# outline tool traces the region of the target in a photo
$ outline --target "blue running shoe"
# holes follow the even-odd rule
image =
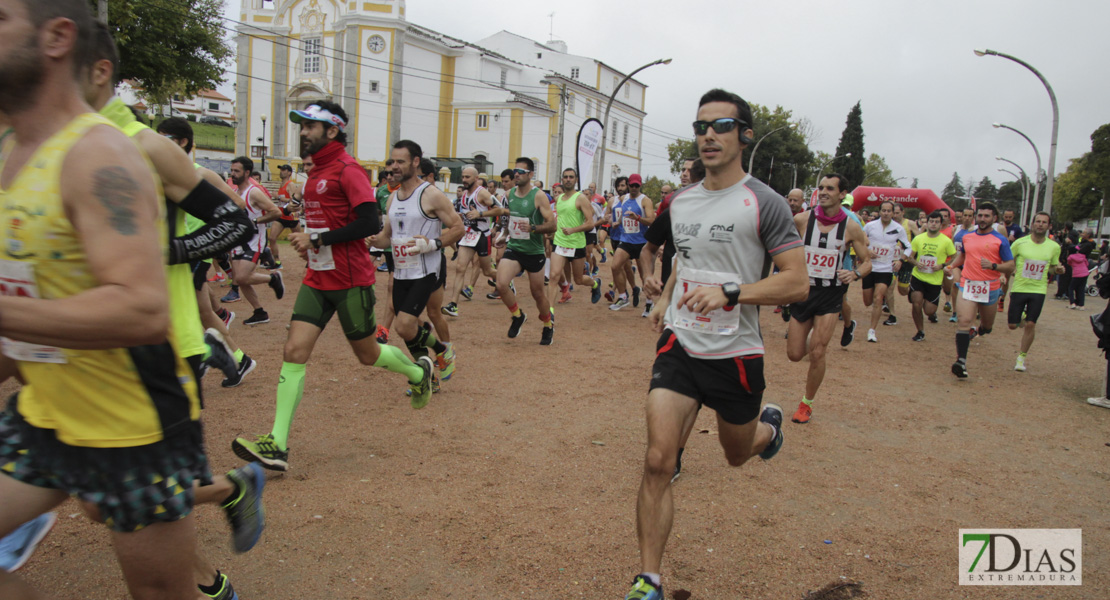
[[[232,289],[223,297],[219,300],[223,303],[229,303],[236,302],[241,300],[238,290]]]
[[[33,554],[36,547],[47,534],[56,521],[56,513],[50,512],[41,515],[22,525],[6,537],[0,540],[0,568],[8,572],[12,572],[23,566]]]
[[[601,280],[598,276],[593,279],[595,283],[592,289],[591,294],[591,302],[595,304],[599,302],[602,294],[601,289]]]
[[[233,532],[233,549],[240,553],[247,552],[257,544],[265,527],[264,510],[262,502],[262,494],[265,484],[265,478],[262,467],[257,462],[251,462],[227,473],[228,479],[235,483],[239,492],[236,498],[222,506]]]

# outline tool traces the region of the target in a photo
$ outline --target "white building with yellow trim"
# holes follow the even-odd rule
[[[266,169],[274,173],[279,164],[299,162],[298,128],[287,120],[288,111],[325,98],[341,105],[349,115],[349,151],[368,167],[382,166],[394,141],[414,139],[439,166],[452,168],[454,182],[466,163],[495,176],[520,155],[535,160],[537,176],[547,185],[557,180],[560,167],[574,167],[577,130],[586,118],[600,118],[609,96],[624,74],[595,59],[568,54],[564,42],[541,43],[504,31],[473,43],[448,36],[411,23],[405,20],[405,0],[348,1],[344,0],[241,0],[237,41],[237,153],[266,158]],[[614,177],[639,172],[646,86],[632,78],[617,94],[606,130],[607,154],[599,188],[608,190]],[[558,143],[562,123],[562,148]]]

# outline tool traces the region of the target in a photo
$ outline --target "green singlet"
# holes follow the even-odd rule
[[[535,200],[538,189],[533,187],[524,197],[517,196],[517,188],[513,187],[507,194],[511,222],[514,218],[521,218],[528,219],[531,225],[538,226],[544,223],[542,212],[535,206]],[[507,248],[517,253],[528,255],[541,255],[545,253],[545,249],[543,241],[543,235],[538,233],[531,233],[527,239],[508,239]]]
[[[556,201],[557,227],[554,237],[555,245],[567,248],[585,248],[586,240],[584,231],[568,235],[562,233],[562,229],[580,227],[584,221],[582,213],[575,205],[580,192],[576,192],[568,198],[565,193],[560,195]]]

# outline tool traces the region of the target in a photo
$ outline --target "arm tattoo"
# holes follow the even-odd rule
[[[93,194],[109,212],[109,223],[116,232],[122,235],[128,236],[137,234],[134,207],[139,186],[128,174],[125,169],[118,167],[109,167],[97,171],[94,176]]]

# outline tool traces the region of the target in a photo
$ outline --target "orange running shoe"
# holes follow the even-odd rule
[[[568,286],[562,288],[562,294],[558,301],[559,305],[565,303],[571,300],[572,295]]]
[[[812,412],[811,406],[801,401],[797,410],[791,420],[796,423],[807,423],[810,419]]]

